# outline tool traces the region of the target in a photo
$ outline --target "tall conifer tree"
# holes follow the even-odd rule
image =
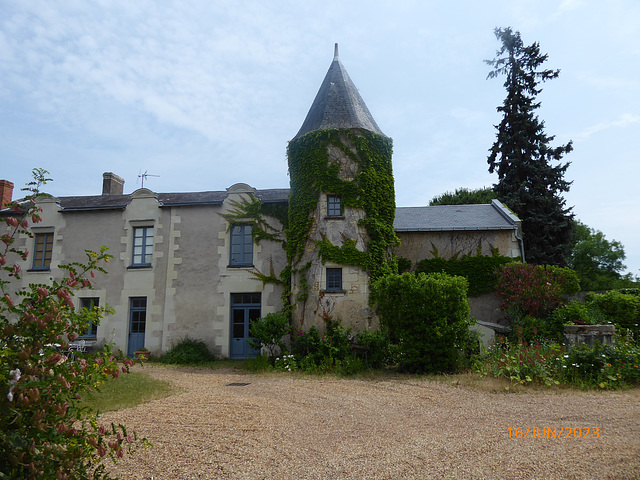
[[[494,33],[503,46],[497,52],[496,59],[484,61],[493,68],[487,78],[506,75],[505,86],[507,93],[504,103],[496,109],[504,115],[497,127],[497,137],[488,157],[489,171],[498,173],[498,183],[493,187],[499,199],[508,206],[522,219],[526,260],[531,263],[565,265],[569,254],[573,214],[561,194],[568,191],[571,183],[563,178],[570,163],[558,163],[564,155],[572,150],[572,142],[554,148],[550,144],[556,137],[546,135],[543,123],[535,113],[540,106],[535,97],[542,91],[538,84],[559,76],[559,70],[540,69],[549,56],[540,54],[539,43],[524,46],[519,32],[513,32],[510,28],[496,29]]]

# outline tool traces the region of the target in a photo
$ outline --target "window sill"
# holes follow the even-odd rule
[[[150,270],[152,269],[152,265],[148,264],[149,265],[130,265],[128,268],[127,266],[127,270]]]
[[[235,264],[233,265],[228,265],[227,268],[234,269],[248,269],[255,268],[253,264]]]
[[[321,290],[321,293],[326,294],[338,294],[343,295],[347,294],[347,291],[345,290]]]
[[[50,267],[44,267],[42,268],[32,268],[27,270],[28,273],[42,273],[42,272],[46,273],[51,271]]]
[[[330,216],[328,215],[323,218],[326,220],[344,220],[345,218],[345,216],[344,215],[340,216]]]

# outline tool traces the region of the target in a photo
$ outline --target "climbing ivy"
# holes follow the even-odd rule
[[[252,225],[252,236],[254,243],[258,244],[261,240],[279,241],[283,243],[283,249],[285,244],[285,240],[282,235],[282,231],[271,226],[263,217],[267,216],[275,218],[286,228],[288,223],[288,208],[286,204],[282,203],[270,203],[266,204],[251,196],[249,200],[244,198],[240,201],[231,201],[232,210],[228,213],[220,214],[230,223],[229,227],[234,223],[240,222]]]
[[[395,213],[395,197],[391,158],[392,154],[392,140],[384,136],[363,130],[333,129],[310,132],[288,144],[288,154],[290,180],[289,223],[287,231],[287,257],[293,266],[301,260],[313,221],[312,213],[317,207],[321,192],[339,195],[343,206],[363,209],[366,216],[358,222],[367,232],[369,240],[365,251],[358,251],[353,240],[346,240],[342,246],[333,245],[326,237],[316,244],[322,261],[333,261],[340,264],[360,266],[374,278],[396,271],[397,267],[390,251],[399,241],[393,228]],[[352,179],[340,179],[340,161],[330,159],[329,150],[331,146],[339,149],[358,166]]]

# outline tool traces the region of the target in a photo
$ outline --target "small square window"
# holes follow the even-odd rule
[[[133,245],[132,266],[151,266],[152,262],[154,237],[153,239],[154,231],[153,227],[135,227],[133,230]]]
[[[326,291],[340,291],[343,289],[342,284],[342,268],[326,268]]]
[[[327,216],[332,217],[338,217],[342,216],[341,201],[340,196],[334,195],[327,195]]]
[[[33,270],[49,270],[52,256],[53,242],[53,232],[49,233],[37,233],[35,236],[35,243],[33,265]]]

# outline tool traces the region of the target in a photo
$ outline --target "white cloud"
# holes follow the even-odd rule
[[[625,113],[620,116],[619,119],[610,121],[601,122],[585,129],[571,137],[577,142],[584,141],[601,132],[614,128],[625,128],[640,122],[640,115],[635,114]]]

